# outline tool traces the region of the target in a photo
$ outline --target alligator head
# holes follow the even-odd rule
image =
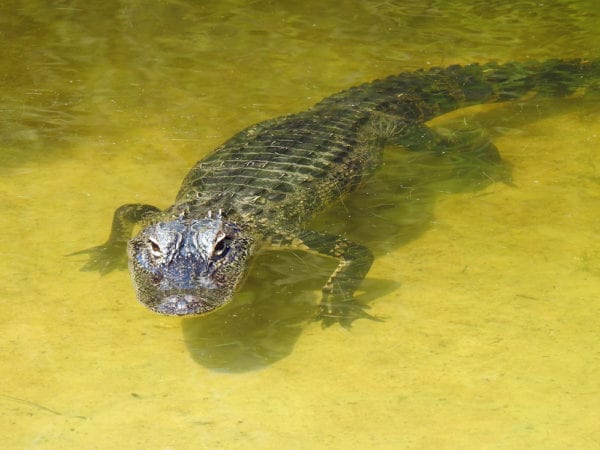
[[[229,302],[246,274],[247,260],[252,252],[253,239],[248,237],[233,223],[224,220],[219,216],[214,218],[209,215],[206,219],[191,219],[181,218],[153,224],[141,230],[128,244],[129,266],[138,300],[148,308],[161,314],[176,315],[203,314],[211,311]]]

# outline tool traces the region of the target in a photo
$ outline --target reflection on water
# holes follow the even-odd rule
[[[462,448],[596,448],[600,406],[596,383],[600,376],[598,321],[599,258],[597,216],[598,184],[598,97],[592,92],[564,100],[523,99],[507,105],[478,107],[433,121],[433,126],[455,143],[455,151],[412,153],[389,147],[382,170],[361,190],[315,220],[311,227],[341,234],[371,247],[377,259],[358,296],[382,322],[358,320],[350,331],[334,326],[324,330],[313,319],[321,288],[336,263],[300,252],[272,252],[259,256],[243,291],[226,308],[201,318],[159,318],[137,304],[126,272],[99,275],[77,271],[82,261],[64,256],[106,240],[114,208],[129,201],[169,206],[186,172],[195,161],[250,123],[300,110],[341,89],[401,71],[457,63],[599,56],[598,8],[595,2],[562,0],[550,4],[528,1],[365,1],[333,2],[207,1],[203,2],[114,0],[102,2],[20,0],[0,4],[0,96],[0,174],[3,283],[0,287],[3,367],[0,394],[0,448],[264,448]]]

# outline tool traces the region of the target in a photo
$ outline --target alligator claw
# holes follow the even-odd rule
[[[339,323],[343,327],[347,329],[351,328],[354,321],[358,319],[367,319],[381,322],[384,319],[371,315],[364,310],[371,308],[367,305],[359,303],[354,300],[343,300],[336,302],[326,301],[320,304],[315,320],[320,320],[323,328],[327,328],[335,323]]]
[[[126,243],[109,241],[104,244],[87,249],[75,252],[68,255],[69,256],[84,254],[90,255],[90,259],[81,267],[80,271],[97,271],[103,275],[108,273],[114,270],[127,268],[127,264]]]

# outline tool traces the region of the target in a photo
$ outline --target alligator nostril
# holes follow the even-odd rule
[[[183,314],[187,312],[188,306],[188,302],[184,299],[180,299],[176,302],[175,307],[175,312],[179,314]]]
[[[167,297],[153,309],[162,314],[183,316],[184,315],[199,314],[213,310],[218,306],[206,298],[184,293],[176,293]]]

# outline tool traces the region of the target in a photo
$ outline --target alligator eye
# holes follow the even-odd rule
[[[215,244],[213,251],[213,256],[221,257],[223,256],[228,252],[230,247],[229,248],[230,239],[224,236],[224,237]]]
[[[148,240],[152,255],[158,257],[163,255],[162,251],[159,245],[155,240],[151,239]]]

